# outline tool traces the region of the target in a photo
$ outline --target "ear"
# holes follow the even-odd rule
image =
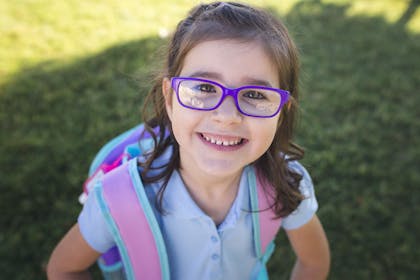
[[[171,82],[169,78],[165,77],[162,82],[162,91],[165,101],[165,107],[169,118],[172,122],[172,93]]]

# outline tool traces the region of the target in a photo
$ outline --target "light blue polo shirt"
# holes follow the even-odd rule
[[[179,280],[214,279],[250,279],[256,266],[257,260],[253,245],[252,222],[250,211],[250,200],[246,172],[242,174],[237,196],[224,221],[217,227],[209,216],[200,209],[190,196],[178,172],[174,171],[165,190],[163,200],[164,215],[155,210],[163,235],[169,259],[171,279]],[[91,247],[100,252],[105,252],[116,244],[108,229],[95,196],[90,195],[78,219],[78,221],[82,235]],[[295,162],[290,166],[304,175],[300,185],[301,192],[306,198],[293,213],[283,219],[282,227],[286,229],[296,229],[309,221],[316,211],[318,206],[311,180],[307,172],[299,163]],[[155,196],[160,187],[160,183],[155,183],[145,187],[151,206],[155,205]]]

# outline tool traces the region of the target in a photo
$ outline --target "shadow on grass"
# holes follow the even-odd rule
[[[54,245],[64,233],[74,222],[80,209],[77,200],[90,163],[96,151],[110,138],[139,122],[142,99],[150,85],[149,68],[153,68],[155,63],[154,55],[164,42],[159,38],[148,38],[113,47],[95,56],[83,59],[64,65],[56,61],[44,63],[22,71],[0,90],[0,116],[2,132],[0,138],[0,184],[2,191],[0,198],[1,211],[0,258],[0,268],[5,279],[42,279],[42,269]]]
[[[308,149],[305,162],[315,181],[320,207],[319,213],[330,239],[333,261],[331,279],[409,279],[420,273],[417,261],[420,257],[416,245],[416,233],[420,231],[420,226],[412,220],[420,214],[417,206],[420,196],[417,190],[420,180],[417,170],[419,165],[419,130],[418,111],[420,100],[417,92],[420,87],[420,37],[405,30],[404,25],[413,14],[414,7],[393,26],[380,17],[346,17],[346,5],[323,4],[318,1],[299,2],[284,18],[302,51],[302,116],[297,141]],[[0,269],[6,279],[39,279],[43,277],[42,267],[56,242],[73,223],[80,209],[76,201],[90,161],[101,145],[117,133],[139,122],[139,108],[144,93],[150,85],[149,68],[153,69],[155,51],[162,43],[161,39],[149,38],[113,47],[96,56],[63,65],[58,62],[45,63],[22,71],[0,90],[0,117],[2,132],[0,136],[0,177],[1,197]],[[270,262],[270,269],[273,279],[286,279],[293,262],[292,254],[283,235],[278,239],[279,249]]]
[[[420,125],[418,113],[420,97],[417,93],[420,83],[420,35],[407,32],[401,22],[393,25],[388,23],[381,17],[346,16],[347,6],[321,4],[315,2],[301,2],[287,17],[287,21],[292,28],[303,53],[302,118],[297,141],[307,148],[308,153],[305,161],[314,179],[321,207],[318,213],[322,219],[330,240],[333,260],[331,279],[412,279],[413,275],[419,275],[419,268],[415,261],[420,255],[414,248],[416,243],[416,233],[420,228],[412,219],[414,214],[419,214],[420,193],[416,189],[420,181],[420,176],[417,171],[420,161],[419,139]],[[277,271],[276,263],[284,262],[284,254],[280,253],[276,255],[277,262],[271,262],[273,271]]]

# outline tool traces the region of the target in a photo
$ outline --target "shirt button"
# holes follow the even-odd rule
[[[211,257],[213,261],[214,260],[215,261],[219,259],[221,257],[217,254],[213,254]]]
[[[215,236],[211,236],[211,241],[214,243],[218,242],[218,238]]]

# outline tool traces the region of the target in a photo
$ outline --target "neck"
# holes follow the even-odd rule
[[[179,171],[184,183],[189,191],[194,191],[209,195],[209,196],[216,195],[219,193],[222,194],[229,192],[232,188],[236,189],[238,187],[240,179],[242,172],[242,170],[230,175],[226,175],[222,177],[218,177],[210,174],[193,174],[181,168]]]
[[[203,211],[205,213],[212,218],[216,225],[220,224],[224,220],[236,197],[238,191],[242,170],[229,176],[217,177],[210,175],[191,174],[191,172],[186,172],[186,170],[180,169],[179,171],[186,187],[192,198],[195,202]]]

